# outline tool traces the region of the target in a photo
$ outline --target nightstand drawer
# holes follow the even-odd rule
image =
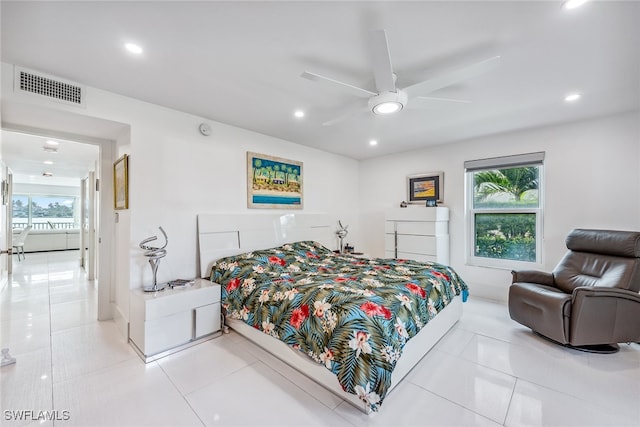
[[[134,348],[145,362],[151,361],[221,333],[221,288],[219,284],[202,279],[196,279],[193,285],[182,288],[168,289],[152,293],[147,293],[140,290],[131,290],[129,325],[129,339]]]
[[[197,339],[204,336],[221,330],[221,306],[219,302],[216,303],[194,308],[194,320],[193,339]]]

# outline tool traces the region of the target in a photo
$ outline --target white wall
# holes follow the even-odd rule
[[[506,301],[508,285],[511,279],[509,270],[483,268],[466,265],[464,194],[464,161],[492,157],[540,151],[546,151],[545,167],[544,258],[544,270],[551,270],[565,252],[564,237],[574,227],[625,229],[640,229],[640,175],[638,166],[640,155],[640,129],[638,112],[476,139],[363,161],[360,164],[360,183],[361,229],[372,230],[362,238],[366,251],[382,257],[384,247],[383,232],[384,209],[398,206],[401,201],[406,199],[406,175],[423,172],[444,171],[444,204],[450,208],[451,264],[471,286],[472,294]]]
[[[118,230],[128,223],[131,231],[127,249],[131,261],[128,282],[133,289],[151,281],[151,271],[137,244],[143,239],[160,233],[157,226],[163,226],[169,237],[168,255],[160,263],[158,280],[163,281],[179,277],[192,277],[196,275],[196,214],[206,212],[234,212],[247,211],[246,152],[251,151],[303,161],[304,211],[325,212],[336,218],[344,218],[348,224],[357,220],[357,200],[353,197],[358,187],[357,161],[211,121],[212,135],[208,137],[199,134],[197,127],[204,119],[129,99],[116,99],[105,99],[105,104],[111,105],[118,111],[134,106],[126,115],[131,125],[130,144],[120,144],[118,156],[125,152],[129,153],[129,210],[119,212]]]
[[[63,195],[80,197],[80,182],[78,179],[78,186],[72,186],[46,185],[41,184],[19,183],[14,182],[13,187],[13,194],[27,194],[50,195]]]

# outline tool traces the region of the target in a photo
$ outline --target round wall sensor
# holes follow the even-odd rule
[[[211,127],[207,123],[203,123],[199,125],[199,130],[201,134],[205,136],[209,136],[211,133]]]

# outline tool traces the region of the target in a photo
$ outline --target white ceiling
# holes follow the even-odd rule
[[[502,132],[578,120],[640,109],[640,2],[592,1],[573,11],[564,10],[560,1],[275,2],[154,1],[122,2],[40,2],[4,0],[2,4],[2,60],[63,78],[313,147],[361,159]],[[368,89],[374,89],[369,39],[371,29],[386,29],[392,62],[400,88],[494,55],[502,56],[498,68],[428,95],[471,100],[469,104],[429,101],[419,109],[406,109],[395,115],[383,117],[364,112],[331,127],[321,124],[337,116],[360,99],[299,77],[305,69]],[[137,42],[145,51],[137,58],[122,49],[126,41]],[[562,101],[566,93],[579,91],[583,98],[571,104]],[[292,117],[295,109],[306,110],[303,120]],[[380,142],[375,148],[368,145],[372,137]]]
[[[18,183],[80,187],[80,179],[86,177],[89,171],[94,171],[99,157],[99,146],[60,139],[31,135],[12,131],[2,130],[2,159],[10,168],[13,174],[13,182]],[[56,148],[58,152],[45,151],[43,147],[51,147]],[[43,176],[44,171],[52,173],[52,177]],[[55,141],[58,145],[49,145],[46,141]],[[44,164],[45,160],[52,164]]]

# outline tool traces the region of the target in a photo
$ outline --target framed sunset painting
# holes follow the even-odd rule
[[[441,204],[443,200],[443,172],[433,172],[431,173],[427,173],[411,175],[407,176],[407,181],[408,203],[420,203],[424,204],[427,201],[434,201]]]

